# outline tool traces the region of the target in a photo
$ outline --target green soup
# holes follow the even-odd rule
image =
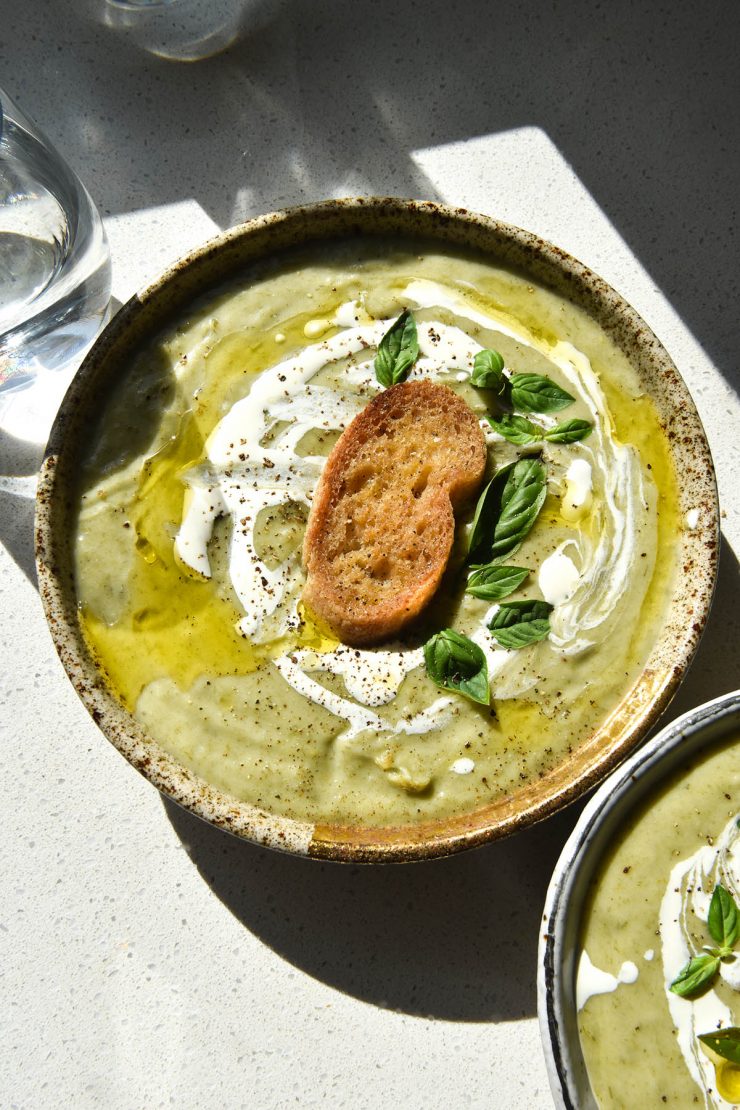
[[[407,823],[469,812],[513,792],[555,767],[599,727],[639,677],[670,595],[678,521],[675,478],[660,423],[629,362],[590,318],[562,298],[486,261],[414,243],[349,243],[290,253],[202,300],[140,353],[111,396],[93,433],[83,472],[76,551],[77,588],[85,634],[114,690],[162,747],[204,779],[236,797],[277,813],[301,819],[381,825]],[[547,497],[536,523],[512,559],[529,573],[514,599],[544,598],[553,605],[549,638],[516,651],[501,649],[488,631],[492,605],[465,592],[467,540],[474,504],[459,517],[453,555],[436,599],[402,641],[361,652],[347,651],[302,606],[302,534],[321,465],[344,427],[379,389],[373,362],[380,338],[405,307],[414,311],[422,353],[410,373],[450,385],[479,416],[488,441],[489,474],[526,453],[539,453],[547,469]],[[470,384],[474,358],[482,348],[500,351],[508,373],[546,376],[574,399],[559,413],[527,413],[543,434],[565,420],[587,420],[594,430],[580,442],[539,441],[519,447],[495,433],[485,417],[497,411],[497,397]],[[477,640],[487,655],[492,693],[490,709],[436,686],[425,672],[421,645],[444,626]]]
[[[723,961],[721,968],[695,996],[681,997],[668,989],[689,960],[715,944],[707,925],[708,909],[715,886],[720,883],[740,905],[740,736],[690,760],[630,817],[599,870],[584,920],[581,942],[585,953],[579,971],[579,1030],[589,1078],[600,1107],[725,1106],[740,1101],[740,1069],[705,1052],[697,1037],[720,1026],[740,1025],[740,957]],[[718,1094],[718,1084],[730,1101]]]

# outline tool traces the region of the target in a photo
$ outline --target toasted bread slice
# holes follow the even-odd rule
[[[358,646],[386,641],[417,616],[436,591],[449,557],[454,537],[454,508],[473,496],[482,479],[486,461],[485,439],[474,412],[447,387],[422,380],[398,384],[377,395],[344,431],[328,459],[313,500],[304,541],[303,558],[308,578],[302,595],[307,606],[345,643]]]

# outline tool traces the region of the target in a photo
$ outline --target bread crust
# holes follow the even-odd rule
[[[308,608],[346,644],[357,646],[375,644],[391,638],[418,615],[435,594],[448,560],[454,538],[454,509],[472,497],[481,483],[486,463],[486,447],[481,427],[473,411],[448,387],[421,379],[396,385],[377,395],[343,432],[327,460],[312,503],[303,545],[303,561],[308,576],[302,596]]]

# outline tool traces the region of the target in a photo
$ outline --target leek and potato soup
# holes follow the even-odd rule
[[[80,615],[87,641],[117,695],[162,747],[206,781],[267,811],[300,819],[371,825],[404,824],[471,812],[547,773],[604,723],[640,674],[664,615],[674,573],[675,536],[698,522],[679,519],[674,475],[664,432],[632,366],[594,321],[563,298],[481,258],[417,242],[355,241],[289,252],[204,297],[138,354],[106,400],[83,465],[75,559]],[[487,443],[487,469],[482,490],[458,517],[452,554],[436,596],[402,639],[363,649],[341,644],[303,605],[302,540],[322,466],[340,434],[372,398],[401,379],[429,379],[449,386],[477,415]]]
[[[740,1104],[740,804],[740,736],[696,756],[630,815],[599,869],[584,917],[577,980],[580,1039],[591,1085],[600,1107],[722,1107]]]

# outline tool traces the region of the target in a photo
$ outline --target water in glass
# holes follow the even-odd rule
[[[26,389],[39,377],[74,370],[98,331],[105,316],[110,296],[110,263],[108,247],[100,217],[86,189],[49,142],[0,89],[0,394]]]

